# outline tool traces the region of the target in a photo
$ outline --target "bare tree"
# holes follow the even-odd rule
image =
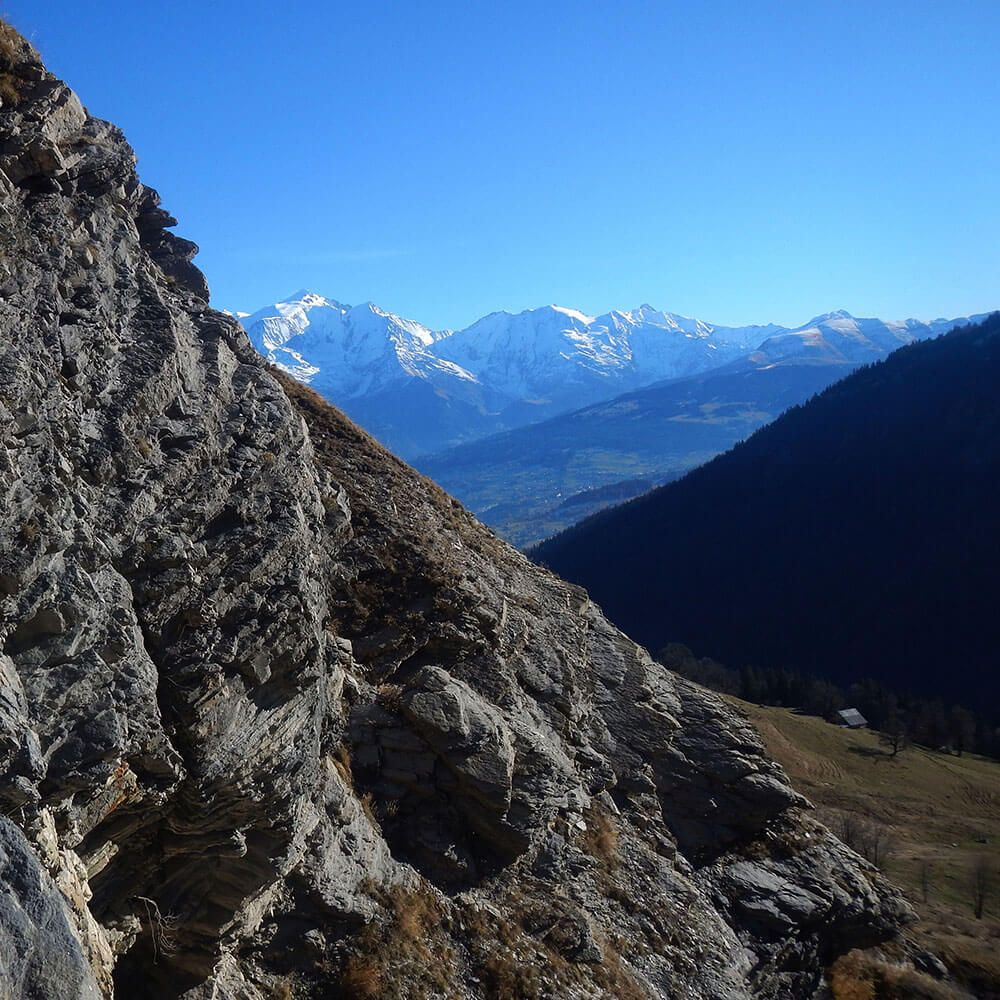
[[[985,855],[979,855],[973,863],[971,873],[970,886],[972,897],[973,912],[977,919],[982,919],[987,903],[991,899],[993,888],[993,868],[990,858]]]
[[[893,705],[885,721],[878,741],[891,750],[890,756],[894,758],[903,750],[909,746],[909,728],[904,717]]]
[[[931,863],[926,859],[921,859],[919,866],[919,876],[923,903],[928,902],[931,885],[932,867]]]
[[[951,744],[958,756],[962,756],[963,751],[968,749],[974,745],[976,733],[976,722],[973,714],[960,706],[954,706],[951,711],[949,719],[949,730]]]
[[[153,952],[153,961],[155,965],[160,955],[168,956],[174,954],[177,948],[176,937],[178,922],[176,915],[170,913],[163,915],[156,901],[144,896],[136,896],[133,898],[142,903],[146,911],[147,923],[149,929]]]
[[[878,868],[884,867],[894,847],[894,842],[891,829],[870,816],[866,817],[850,812],[843,812],[839,814],[836,832],[840,840]]]
[[[861,832],[860,828],[862,821],[859,815],[849,812],[843,812],[838,815],[836,826],[836,834],[842,842],[852,849],[860,853]]]
[[[890,829],[881,823],[870,820],[865,825],[862,854],[869,862],[879,868],[884,868],[893,849],[894,845]]]

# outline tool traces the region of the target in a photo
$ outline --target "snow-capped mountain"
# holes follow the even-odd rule
[[[437,333],[418,323],[384,311],[372,303],[352,307],[304,290],[286,300],[239,318],[255,347],[269,360],[299,380],[315,386],[336,401],[368,395],[411,377],[433,381],[438,378],[474,381],[473,376],[451,362],[436,357],[429,351],[434,342],[447,334]]]
[[[609,504],[635,494],[643,481],[649,486],[671,480],[729,448],[792,406],[802,404],[864,363],[879,358],[914,339],[935,336],[968,321],[892,322],[854,318],[843,312],[817,317],[797,330],[770,336],[755,350],[731,362],[703,372],[650,385],[532,424],[417,458],[415,465],[511,542],[518,545],[534,543]]]
[[[781,327],[726,328],[643,306],[631,311],[616,311],[597,317],[555,305],[514,313],[494,312],[461,331],[437,331],[385,311],[370,302],[354,308],[305,290],[284,300],[239,318],[259,351],[295,377],[343,399],[366,396],[406,377],[446,383],[450,378],[477,382],[513,402],[531,401],[546,405],[554,396],[578,405],[634,387],[711,368],[745,353]]]
[[[473,373],[478,379],[518,400],[565,407],[582,405],[660,380],[683,376],[715,367],[743,354],[779,327],[730,329],[643,306],[631,311],[615,311],[595,318],[560,306],[548,306],[516,314],[494,313],[434,344],[434,352]]]
[[[725,327],[644,306],[594,317],[573,309],[552,305],[516,313],[494,312],[460,331],[437,331],[368,303],[353,307],[305,290],[250,314],[237,314],[255,347],[276,365],[319,391],[402,456],[408,458],[554,416],[665,380],[691,376],[745,359],[756,366],[790,363],[861,363],[879,358],[902,344],[943,332],[958,321],[888,321],[855,318],[842,311],[819,316],[795,330],[774,325]]]
[[[780,330],[762,341],[750,352],[747,360],[755,365],[784,363],[859,364],[880,359],[892,351],[911,342],[937,336],[961,324],[981,320],[981,316],[941,319],[924,322],[918,320],[888,321],[872,318],[857,318],[842,310],[818,316],[795,330]]]

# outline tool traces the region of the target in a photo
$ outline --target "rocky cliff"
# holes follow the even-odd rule
[[[258,999],[273,997],[809,997],[821,985],[823,968],[838,952],[893,937],[908,910],[875,873],[815,822],[744,720],[715,697],[668,674],[606,620],[584,592],[533,566],[315,396],[267,369],[234,321],[208,308],[206,284],[154,192],[137,181],[134,155],[116,127],[92,118],[17,35],[0,30],[0,519],[0,995],[13,998],[164,997]]]

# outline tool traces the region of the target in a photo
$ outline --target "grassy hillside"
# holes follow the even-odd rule
[[[956,757],[912,746],[893,759],[870,730],[844,731],[818,718],[732,699],[752,720],[773,755],[785,768],[794,785],[816,805],[821,819],[838,832],[847,817],[859,817],[882,828],[890,849],[883,868],[904,890],[921,918],[910,932],[915,941],[939,955],[979,997],[1000,997],[1000,763],[971,755]],[[981,921],[973,917],[972,869],[985,857],[993,871],[993,884]],[[928,898],[924,901],[924,874]]]

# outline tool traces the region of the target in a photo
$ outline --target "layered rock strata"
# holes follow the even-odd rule
[[[908,912],[892,889],[815,821],[742,717],[713,696],[670,675],[610,624],[582,591],[535,567],[312,394],[268,370],[234,320],[211,310],[192,244],[169,233],[174,221],[136,176],[134,154],[116,127],[95,119],[8,28],[0,34],[0,653],[0,976],[7,996],[244,998],[353,996],[746,998],[812,996],[836,954],[892,937]]]

